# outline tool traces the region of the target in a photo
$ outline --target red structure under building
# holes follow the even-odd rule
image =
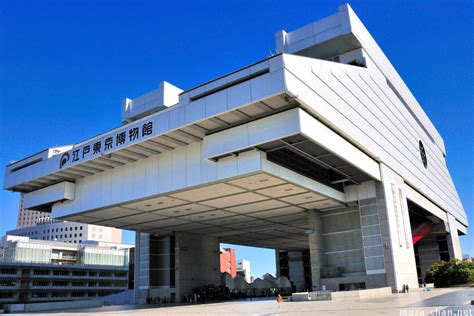
[[[220,250],[220,270],[223,274],[224,271],[232,276],[232,278],[236,277],[236,261],[235,250],[232,248],[226,248]]]

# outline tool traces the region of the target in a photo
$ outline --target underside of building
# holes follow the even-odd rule
[[[137,303],[149,296],[167,297],[176,301],[201,286],[220,283],[219,244],[226,243],[275,249],[278,274],[289,278],[295,291],[326,289],[343,290],[391,286],[395,292],[407,284],[412,288],[423,282],[425,269],[434,261],[462,257],[458,236],[466,233],[467,218],[446,165],[444,141],[374,40],[348,5],[342,5],[337,13],[289,33],[281,30],[276,37],[278,54],[184,92],[168,83],[139,98],[125,100],[122,107],[122,126],[78,144],[49,149],[6,166],[5,189],[24,193],[25,208],[50,212],[57,219],[126,229],[136,231],[135,277]]]

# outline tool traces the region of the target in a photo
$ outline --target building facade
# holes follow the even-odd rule
[[[100,226],[91,224],[79,223],[56,220],[46,220],[38,223],[32,226],[11,230],[6,233],[8,235],[21,236],[28,237],[32,239],[64,242],[71,243],[82,243],[83,241],[90,240],[100,241],[116,243],[121,243],[122,235],[122,230],[111,227]]]
[[[418,287],[421,270],[439,257],[461,258],[459,236],[465,234],[469,223],[446,164],[446,151],[443,139],[392,65],[350,6],[346,4],[335,14],[291,32],[279,31],[276,36],[277,54],[193,88],[182,90],[167,83],[141,97],[125,100],[122,105],[122,126],[77,144],[49,149],[6,166],[4,189],[23,192],[25,208],[50,212],[55,219],[136,230],[136,300],[142,303],[148,295],[180,299],[200,286],[219,283],[219,242],[269,248],[288,255],[288,279],[308,288],[337,290],[391,286],[396,292],[405,286]],[[422,249],[438,249],[440,256],[427,256]],[[440,245],[438,237],[444,238],[447,252]]]
[[[79,245],[72,245],[68,243],[32,240],[27,237],[5,236],[1,242],[0,273],[0,303],[18,303],[89,299],[100,297],[128,290],[128,256],[129,246],[124,245],[93,242],[89,242]]]
[[[228,273],[233,279],[237,275],[235,249],[231,248],[226,248],[222,249],[221,247],[220,252],[220,272],[223,273]]]
[[[241,259],[243,260],[238,260],[236,263],[236,274],[240,275],[244,278],[247,283],[251,283],[253,282],[251,272],[250,261]]]
[[[38,223],[44,221],[49,221],[50,219],[50,213],[25,209],[23,205],[23,194],[20,194],[19,210],[18,211],[17,225],[16,228],[22,228],[36,225]]]

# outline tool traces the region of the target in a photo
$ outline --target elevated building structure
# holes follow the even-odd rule
[[[291,32],[280,31],[276,37],[277,54],[195,87],[183,91],[167,83],[140,98],[124,100],[121,126],[80,143],[60,148],[55,154],[47,150],[7,165],[4,189],[23,192],[28,208],[51,212],[53,218],[133,230],[137,231],[135,260],[136,298],[140,303],[149,295],[179,300],[199,286],[219,283],[219,242],[277,249],[279,253],[288,253],[287,276],[303,287],[332,289],[390,287],[397,292],[407,283],[411,288],[418,286],[421,271],[417,271],[417,256],[420,269],[440,257],[461,258],[459,236],[466,233],[467,218],[446,164],[446,151],[443,139],[385,55],[347,3],[335,14]],[[439,253],[438,257],[426,255],[422,247]]]

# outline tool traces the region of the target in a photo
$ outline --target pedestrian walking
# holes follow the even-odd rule
[[[279,310],[280,308],[280,304],[283,300],[282,296],[279,294],[278,293],[277,300]]]

